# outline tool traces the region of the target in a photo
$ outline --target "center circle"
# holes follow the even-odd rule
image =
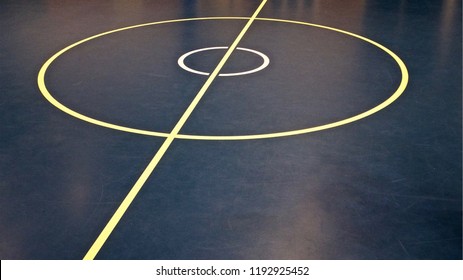
[[[251,74],[262,70],[268,66],[270,62],[269,57],[264,54],[258,51],[246,48],[238,47],[235,49],[237,50],[254,53],[261,57],[263,59],[263,63],[257,68],[246,71],[239,72],[233,73],[222,73],[218,75],[224,77],[237,76]],[[222,46],[214,47],[203,48],[191,51],[184,54],[179,58],[177,62],[180,67],[185,70],[189,72],[201,75],[209,76],[211,74],[206,72],[196,70],[189,67],[185,64],[185,59],[191,55],[202,52],[207,51],[213,50],[228,49],[228,47]]]
[[[275,22],[315,28],[338,33],[361,41],[379,49],[394,60],[400,71],[401,78],[398,86],[390,96],[383,101],[372,108],[358,114],[342,119],[337,120],[321,125],[292,130],[259,134],[235,135],[205,135],[183,134],[176,134],[175,138],[179,139],[200,140],[244,140],[263,139],[292,136],[310,133],[338,127],[344,125],[357,121],[372,115],[382,110],[390,105],[400,97],[404,92],[409,81],[409,76],[407,68],[405,64],[396,54],[386,47],[368,38],[343,30],[331,27],[305,22],[272,18],[255,18],[256,21],[265,22]],[[129,26],[101,33],[76,42],[62,49],[49,58],[42,66],[39,71],[37,78],[37,83],[40,91],[44,97],[53,105],[60,110],[74,117],[92,124],[116,130],[142,135],[157,137],[173,137],[170,133],[135,128],[107,122],[93,118],[78,112],[68,107],[55,98],[46,85],[46,79],[47,71],[54,62],[56,60],[67,52],[88,42],[108,35],[143,27],[185,22],[200,21],[249,20],[249,17],[207,17],[203,18],[190,18],[161,21]],[[195,52],[206,51],[203,49],[193,51]],[[248,49],[246,50],[240,49],[246,51],[256,52]],[[228,73],[236,75],[238,73]]]

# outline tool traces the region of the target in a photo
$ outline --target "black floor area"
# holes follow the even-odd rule
[[[268,57],[270,64],[260,71],[245,75],[216,77],[144,185],[99,252],[95,259],[421,259],[462,259],[462,9],[461,0],[346,0],[269,0],[237,46],[257,51]],[[105,123],[150,133],[169,134],[209,77],[185,71],[176,61],[185,53],[204,48],[230,46],[262,1],[206,0],[20,1],[0,0],[0,259],[82,259],[163,143],[166,138],[116,130],[83,121],[55,108],[40,92],[37,81],[39,71],[50,57],[72,44],[95,35],[101,34],[64,52],[49,65],[44,82],[55,100],[77,113]],[[283,137],[259,137],[268,134],[297,131],[338,122],[371,110],[392,96],[405,77],[394,57],[363,38],[372,40],[396,54],[406,66],[408,82],[405,92],[387,107],[364,118],[337,127]],[[252,52],[236,49],[220,73],[239,73],[262,65],[262,57]],[[184,59],[189,67],[210,74],[226,52],[225,48],[197,52]],[[252,134],[257,139],[237,140],[232,137]],[[104,35],[103,33],[125,27],[133,27]],[[202,19],[163,22],[172,19]],[[199,135],[209,139],[193,139]]]

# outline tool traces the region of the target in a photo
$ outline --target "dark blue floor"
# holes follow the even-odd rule
[[[353,123],[328,130],[288,137],[242,141],[205,141],[176,139],[98,254],[99,259],[462,259],[462,102],[461,0],[427,1],[407,0],[297,1],[269,0],[258,17],[296,20],[342,29],[371,39],[389,48],[406,63],[410,77],[406,91],[397,101],[378,113]],[[166,1],[0,1],[0,219],[0,259],[82,259],[165,139],[138,135],[92,125],[61,112],[44,99],[37,86],[37,74],[45,61],[64,47],[95,34],[137,24],[183,18],[222,16],[247,17],[252,15],[261,1]],[[401,77],[396,61],[382,51],[363,41],[335,32],[303,25],[256,20],[238,46],[260,51],[269,57],[270,65],[258,73],[234,77],[217,77],[180,132],[195,135],[242,135],[278,132],[312,127],[340,120],[366,111],[389,97],[400,83]],[[247,22],[242,19],[181,22],[142,27],[107,35],[80,45],[59,57],[48,69],[46,83],[56,99],[78,112],[99,120],[134,128],[169,133],[208,77],[186,72],[177,65],[177,59],[186,52],[200,48],[230,45]],[[255,55],[235,50],[222,72],[236,72],[255,67],[261,62]],[[199,70],[212,71],[225,52],[217,50],[191,56],[186,62]]]

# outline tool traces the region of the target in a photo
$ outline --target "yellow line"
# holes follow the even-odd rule
[[[182,116],[153,158],[114,214],[87,253],[84,257],[84,260],[93,260],[96,256],[110,235],[121,219],[124,214],[135,198],[138,193],[141,189],[176,137],[181,129],[184,125],[195,108],[223,67],[257,16],[264,6],[267,0],[263,0],[258,8],[234,41],[226,53],[207,80],[194,99]]]
[[[238,36],[229,48],[215,69],[211,74],[195,98],[185,112],[171,133],[171,136],[173,133],[175,138],[178,133],[185,123],[207,90],[219,73],[245,34],[254,21],[257,16],[267,1],[268,0],[263,0],[261,4],[247,23]]]
[[[96,256],[110,235],[121,219],[124,214],[135,198],[138,193],[141,189],[167,150],[174,139],[174,137],[168,137],[153,158],[123,201],[111,218],[89,250],[86,254],[83,259],[86,260],[93,260]]]

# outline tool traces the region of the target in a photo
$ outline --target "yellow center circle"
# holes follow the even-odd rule
[[[288,23],[303,25],[324,29],[344,34],[364,41],[382,50],[395,60],[398,65],[401,72],[401,81],[398,87],[392,95],[380,104],[364,112],[345,119],[323,125],[295,130],[261,134],[249,135],[234,135],[230,136],[177,134],[174,138],[196,140],[243,140],[260,139],[281,137],[299,135],[333,128],[357,121],[373,114],[385,108],[399,98],[405,90],[409,80],[409,76],[407,68],[403,61],[394,53],[384,46],[374,41],[359,35],[346,31],[321,25],[304,22],[280,19],[268,18],[257,18],[254,20],[263,21],[268,21]],[[56,59],[68,51],[86,42],[106,35],[131,29],[154,25],[181,22],[208,20],[249,20],[249,17],[207,17],[203,18],[193,18],[169,20],[148,23],[130,26],[98,34],[79,41],[61,50],[48,59],[40,69],[37,80],[40,91],[49,102],[62,111],[72,116],[87,122],[97,125],[112,129],[138,134],[157,137],[167,137],[171,134],[156,131],[144,130],[117,125],[91,118],[72,110],[61,103],[53,97],[46,87],[45,80],[46,71]]]

